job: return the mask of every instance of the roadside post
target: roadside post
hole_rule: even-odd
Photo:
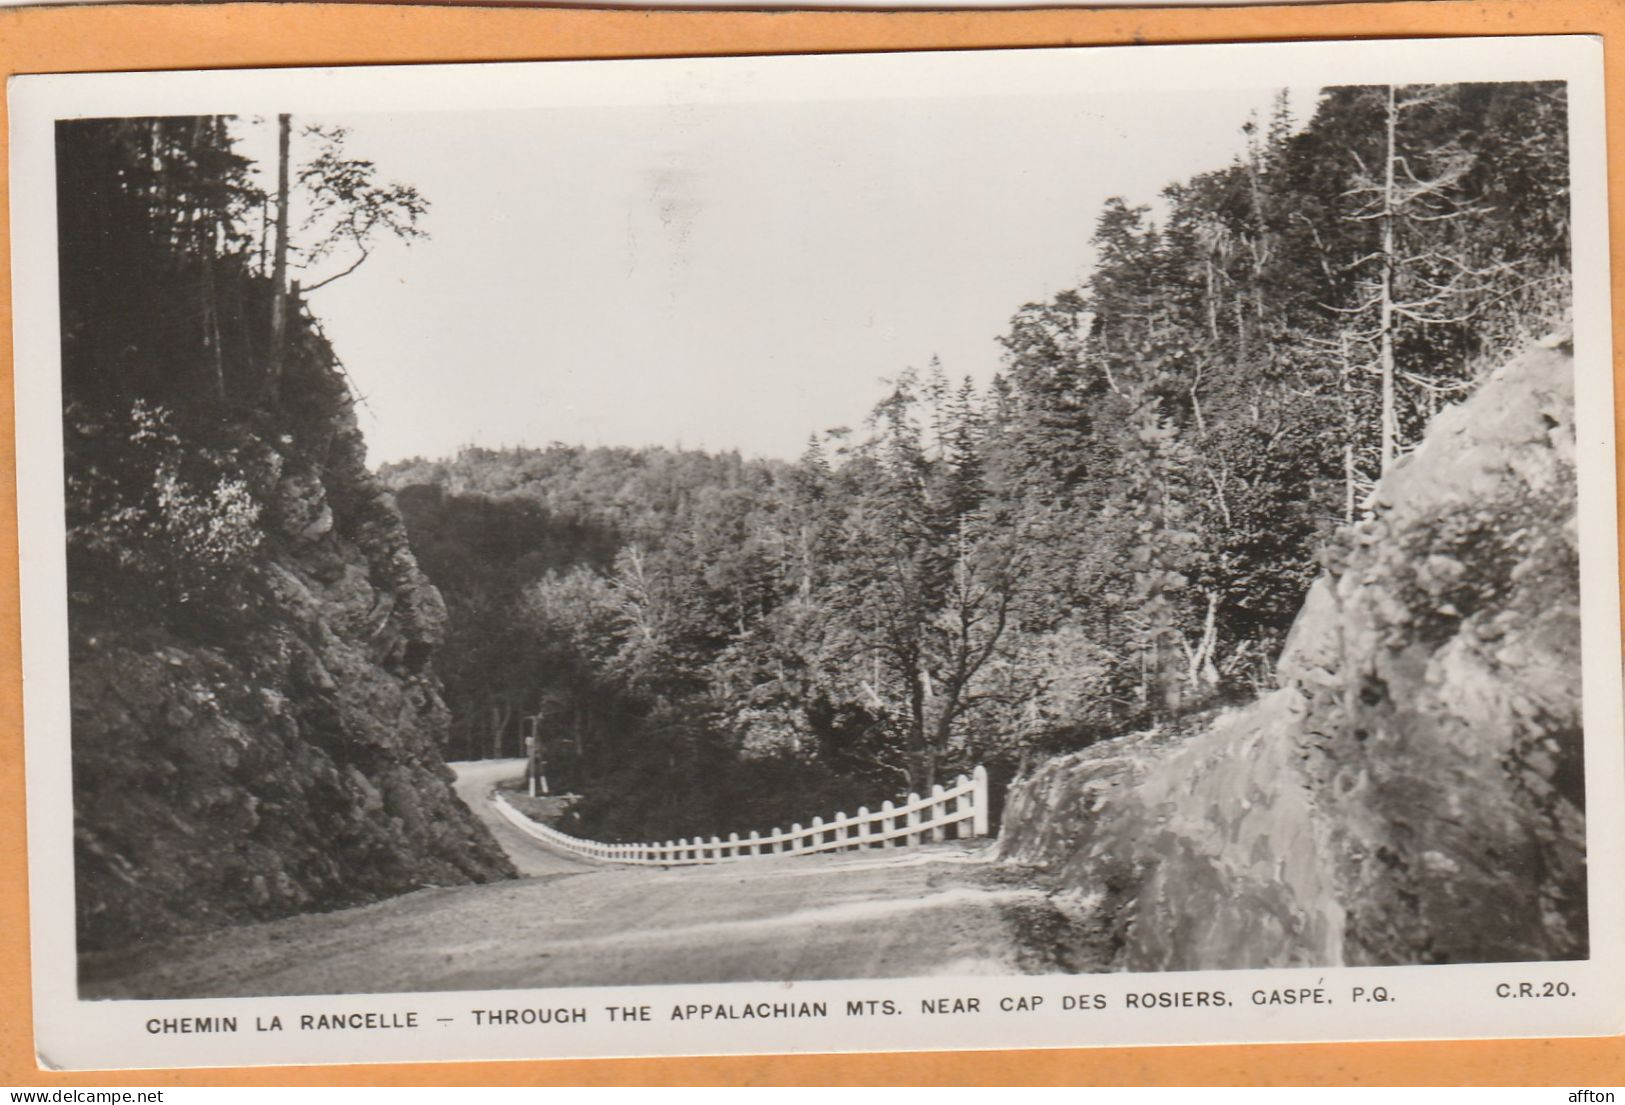
[[[526,716],[522,721],[526,762],[526,775],[528,795],[532,798],[549,793],[545,773],[545,763],[541,749],[540,728],[541,714]]]

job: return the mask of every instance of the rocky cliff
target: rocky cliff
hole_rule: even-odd
[[[1119,968],[1143,970],[1567,959],[1587,955],[1583,769],[1572,357],[1566,340],[1551,339],[1500,369],[1466,402],[1438,416],[1420,447],[1381,482],[1373,518],[1341,536],[1304,605],[1278,663],[1279,690],[1178,732],[1153,732],[1111,741],[1044,764],[1010,793],[1000,848],[1004,859],[1047,867],[1074,889],[1099,899],[1113,925]]]
[[[326,341],[305,320],[277,399],[251,411],[145,402],[68,411],[72,737],[79,940],[81,949],[120,947],[153,937],[367,901],[427,885],[491,880],[513,874],[506,858],[454,794],[440,753],[448,718],[431,660],[446,618],[439,594],[417,567],[392,498],[367,470],[349,393]]]

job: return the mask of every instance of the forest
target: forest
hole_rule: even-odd
[[[1300,125],[1284,92],[1269,117],[1244,122],[1245,152],[1227,166],[1167,186],[1160,196],[1112,199],[1096,219],[1090,272],[1079,286],[1016,309],[1003,336],[1003,370],[987,384],[947,378],[936,363],[900,368],[852,429],[811,427],[805,452],[794,462],[655,446],[466,449],[453,458],[386,465],[417,557],[443,594],[451,618],[436,660],[452,715],[448,759],[520,754],[524,719],[537,719],[554,788],[581,794],[570,830],[609,841],[747,831],[920,789],[978,763],[1008,781],[1046,756],[1153,726],[1178,726],[1272,686],[1274,660],[1307,589],[1347,528],[1380,509],[1375,482],[1410,451],[1433,415],[1465,398],[1513,349],[1564,324],[1570,310],[1567,111],[1561,83],[1326,88]]]

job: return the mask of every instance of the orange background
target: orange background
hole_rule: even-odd
[[[1325,38],[1582,33],[1625,37],[1625,4],[1617,0],[1425,0],[1414,2],[1235,8],[916,12],[702,12],[284,3],[0,9],[0,72],[4,74],[83,71],[971,48]],[[10,318],[9,246],[0,269],[0,440],[0,700],[0,795],[0,855],[0,1008],[0,1083],[13,1086],[293,1085],[1030,1083],[1035,1084],[1541,1084],[1594,1087],[1625,1084],[1625,1038],[1475,1042],[1088,1049],[1074,1050],[285,1067],[57,1074],[39,1071],[34,1064],[28,947]],[[1625,47],[1607,46],[1614,327],[1625,333],[1619,278],[1625,271],[1625,202],[1618,185],[1625,167]],[[9,183],[0,157],[0,235],[9,235]]]

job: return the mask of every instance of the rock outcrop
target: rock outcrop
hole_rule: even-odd
[[[229,485],[256,525],[230,583],[213,582],[205,611],[144,619],[118,603],[119,577],[107,567],[73,578],[71,683],[78,937],[82,950],[125,947],[142,940],[297,912],[350,905],[421,887],[497,879],[514,873],[504,854],[454,794],[441,751],[448,716],[430,659],[446,621],[441,596],[418,569],[392,498],[368,471],[349,395],[323,340],[310,333],[288,370],[278,423],[245,421],[232,444],[215,450],[240,481]],[[125,575],[126,591],[152,590],[158,572]],[[128,561],[138,546],[131,537],[115,550]],[[201,453],[176,430],[189,457]]]
[[[1110,741],[1045,764],[1011,791],[1000,850],[1005,859],[1049,867],[1068,884],[1100,896],[1114,926],[1120,968],[1150,970],[1569,959],[1587,955],[1573,362],[1566,340],[1552,339],[1501,368],[1466,402],[1439,415],[1420,448],[1382,480],[1373,519],[1350,530],[1327,554],[1327,570],[1306,599],[1278,665],[1279,690],[1182,733],[1153,732]]]

